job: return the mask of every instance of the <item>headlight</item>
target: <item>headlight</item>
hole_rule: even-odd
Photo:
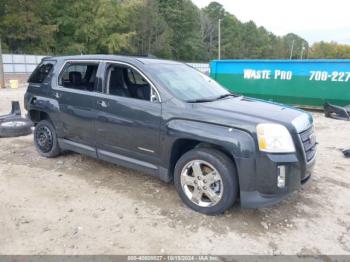
[[[295,152],[295,148],[294,143],[290,134],[286,127],[282,126],[284,125],[269,123],[257,124],[257,134],[259,147],[260,151],[268,152],[273,153],[288,153]]]

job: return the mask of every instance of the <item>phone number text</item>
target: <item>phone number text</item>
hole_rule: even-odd
[[[350,79],[350,72],[341,72],[335,71],[331,73],[329,73],[326,71],[310,71],[310,76],[309,80],[314,81],[324,81],[343,82],[348,82]]]

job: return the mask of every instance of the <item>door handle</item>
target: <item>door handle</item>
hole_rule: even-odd
[[[98,100],[97,103],[99,105],[102,107],[106,108],[107,107],[108,107],[107,101],[106,103],[104,100]]]
[[[56,91],[55,96],[57,99],[61,97],[61,94],[57,92]]]

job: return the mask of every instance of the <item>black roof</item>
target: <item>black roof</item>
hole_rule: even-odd
[[[73,56],[59,56],[45,57],[44,60],[54,59],[57,60],[103,60],[118,61],[129,62],[133,63],[138,62],[144,64],[180,64],[180,62],[178,62],[170,60],[157,59],[151,58],[131,56],[113,55],[77,55]]]

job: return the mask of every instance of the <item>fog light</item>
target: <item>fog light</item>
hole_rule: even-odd
[[[285,166],[278,166],[277,169],[278,173],[277,174],[277,185],[279,188],[283,188],[285,187],[286,175],[286,170]]]

